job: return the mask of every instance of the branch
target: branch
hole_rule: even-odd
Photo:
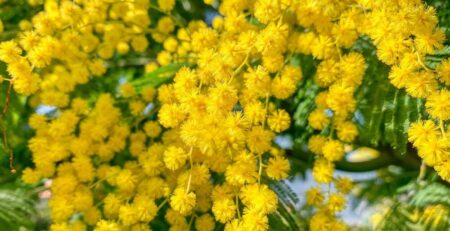
[[[377,158],[365,161],[357,162],[351,162],[346,160],[342,160],[335,163],[336,167],[336,169],[344,171],[353,172],[360,172],[373,171],[382,168],[384,168],[397,163],[396,160],[386,153],[384,152],[380,152],[380,154]]]
[[[420,161],[415,159],[409,152],[403,155],[396,154],[396,152],[391,149],[384,148],[386,149],[379,150],[379,155],[377,158],[365,161],[357,162],[352,162],[347,160],[343,160],[335,162],[336,169],[349,172],[363,172],[372,171],[387,167],[390,165],[396,165],[401,166],[407,169],[418,169],[420,165]],[[314,154],[308,151],[304,150],[296,145],[295,144],[292,150],[286,150],[286,154],[299,159],[306,162],[311,161]]]

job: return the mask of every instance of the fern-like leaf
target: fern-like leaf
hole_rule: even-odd
[[[277,211],[273,214],[269,215],[269,220],[270,226],[272,230],[290,230],[294,231],[299,230],[303,230],[305,226],[306,221],[300,217],[300,215],[296,212],[297,208],[296,206],[299,201],[298,197],[290,187],[290,186],[283,182],[274,182],[270,184],[272,189],[277,193],[279,200],[279,205]]]
[[[18,190],[14,191],[6,189],[0,189],[0,227],[2,227],[2,230],[32,230],[35,222],[31,219],[36,215],[35,205],[34,201],[28,197],[24,192]]]
[[[428,185],[417,192],[413,197],[411,201],[411,205],[418,207],[423,207],[428,205],[437,204],[442,204],[446,205],[450,207],[450,187],[447,186],[439,183],[433,183],[429,185]]]

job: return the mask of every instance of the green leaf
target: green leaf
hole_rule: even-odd
[[[450,56],[450,46],[445,46],[444,48],[440,50],[435,52],[433,55],[434,56]]]
[[[308,79],[305,83],[299,90],[297,93],[298,106],[294,114],[294,117],[295,125],[301,127],[306,127],[306,126],[308,122],[308,116],[313,109],[314,109],[315,105],[314,99],[317,94],[319,89],[312,79]]]
[[[278,194],[279,204],[277,210],[275,213],[269,215],[269,222],[270,230],[293,230],[291,231],[301,230],[300,228],[305,222],[296,212],[296,205],[299,201],[298,197],[290,187],[286,183],[282,182],[271,182],[270,187]]]
[[[373,94],[374,97],[371,97],[364,105],[360,105],[360,107],[364,121],[361,125],[360,136],[362,143],[364,143],[376,146],[386,143],[393,147],[393,149],[403,155],[406,151],[408,141],[407,138],[407,132],[411,123],[418,120],[423,115],[423,104],[421,100],[410,96],[403,90],[396,89],[392,86],[389,86],[385,89],[378,89],[368,92]],[[379,109],[381,105],[381,112]]]
[[[435,52],[434,54],[426,56],[425,61],[425,65],[430,68],[433,69],[435,69],[443,60],[448,58],[449,56],[450,58],[450,46],[445,46],[444,48],[440,50]]]
[[[1,189],[0,192],[0,224],[2,228],[9,230],[19,230],[21,227],[26,228],[31,231],[34,226],[35,221],[31,219],[36,216],[36,212],[35,208],[34,201],[28,197],[24,192]]]
[[[383,113],[390,109],[388,108],[393,106],[385,103],[385,100],[388,98],[389,86],[386,82],[381,80],[371,81],[362,85],[361,89],[362,95],[359,99],[358,111],[362,113],[362,120],[359,121],[360,125],[360,139],[367,144],[376,145],[379,141],[382,136],[381,129],[382,124],[383,120]],[[373,76],[366,76],[366,78],[370,78]]]
[[[290,207],[294,208],[297,203],[299,203],[299,200],[297,196],[293,190],[291,189],[289,185],[282,181],[278,182],[273,182],[273,184],[271,184],[272,188],[279,196],[280,200],[282,200],[285,204],[290,205]]]
[[[396,138],[396,120],[397,116],[395,116],[399,113],[397,105],[399,104],[399,102],[403,100],[403,96],[404,95],[400,94],[398,90],[396,90],[388,92],[387,99],[384,104],[383,106],[383,110],[385,117],[384,119],[385,137],[388,140],[395,140]]]
[[[164,66],[163,66],[157,69],[152,72],[147,74],[140,78],[131,81],[131,84],[137,88],[139,90],[146,86],[153,87],[157,87],[164,83],[169,82],[180,68],[184,66],[191,66],[191,64],[187,63],[175,63]]]
[[[388,80],[389,67],[381,63],[373,53],[372,55],[366,54],[366,60],[369,66],[367,70],[362,84],[355,97],[359,103],[355,118],[359,125],[359,141],[361,145],[365,145],[378,147],[386,144],[391,146],[398,153],[403,154],[406,152],[408,143],[407,136],[407,131],[411,123],[421,118],[424,113],[422,100],[409,96],[403,89],[396,89]]]
[[[315,131],[310,127],[308,125],[308,117],[311,112],[315,107],[315,98],[319,92],[319,86],[315,84],[314,79],[314,75],[316,67],[318,61],[311,56],[303,55],[293,56],[293,58],[290,63],[295,66],[301,66],[304,79],[298,87],[298,90],[294,99],[294,104],[296,107],[290,112],[293,116],[294,127],[293,131],[296,142],[300,144],[304,144],[313,133]]]
[[[418,207],[424,207],[435,204],[444,204],[448,206],[450,206],[450,188],[447,186],[436,182],[425,186],[425,187],[420,190],[417,191],[417,192],[412,199],[410,203],[412,205]]]

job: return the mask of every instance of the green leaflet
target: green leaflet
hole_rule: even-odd
[[[435,52],[432,56],[432,57],[435,56],[450,56],[450,46],[445,46],[444,48],[440,50]]]
[[[297,203],[299,203],[299,199],[295,193],[289,185],[282,181],[278,182],[274,181],[272,185],[271,185],[273,190],[278,194],[280,198],[279,199],[283,201],[287,206],[288,204],[290,208],[294,208]]]
[[[361,114],[361,119],[359,119],[360,127],[360,140],[362,144],[377,146],[384,144],[388,144],[403,155],[406,151],[407,143],[407,131],[411,123],[419,119],[423,113],[423,104],[421,100],[408,96],[404,90],[395,89],[392,85],[379,85],[381,86],[367,91],[367,100],[359,105],[358,109]]]
[[[297,94],[298,105],[294,115],[295,125],[301,127],[306,127],[306,126],[308,122],[308,117],[310,113],[314,108],[315,103],[314,101],[315,97],[319,91],[317,90],[319,90],[318,86],[314,83],[313,79],[308,79],[305,83],[299,90]]]
[[[394,150],[398,151],[402,154],[406,153],[407,142],[407,132],[411,123],[419,119],[419,115],[423,114],[422,109],[422,104],[421,100],[412,97],[406,94],[404,90],[393,89],[390,93],[394,97],[384,102],[385,107],[384,114],[384,127],[385,135],[384,139],[394,148]]]
[[[428,185],[427,185],[416,193],[411,200],[410,204],[416,207],[425,207],[432,204],[443,204],[447,206],[450,206],[450,188],[447,186],[443,184],[435,182],[432,183]]]
[[[433,205],[439,205],[448,211],[450,204],[450,191],[447,185],[435,182],[429,183],[420,187],[414,182],[413,182],[397,190],[399,195],[395,203],[391,206],[391,210],[383,217],[383,220],[377,230],[448,230],[450,226],[450,217],[443,215],[440,219],[436,219],[437,217],[430,219],[430,216],[423,213],[424,209]],[[417,214],[417,208],[418,209],[423,212]],[[415,192],[411,194],[411,190]],[[409,193],[410,198],[407,197]]]
[[[355,118],[359,125],[359,140],[362,145],[374,146],[387,145],[391,146],[394,150],[402,154],[406,152],[408,142],[407,137],[407,131],[411,123],[419,119],[423,114],[423,104],[422,100],[411,97],[402,89],[397,89],[389,82],[388,77],[389,70],[387,66],[378,61],[376,57],[373,55],[367,57],[368,68],[362,84],[355,98],[359,101]]]
[[[381,144],[387,144],[393,147],[395,151],[404,154],[408,143],[407,138],[407,132],[410,124],[420,119],[424,116],[424,100],[409,96],[403,89],[397,89],[389,83],[387,76],[389,71],[386,66],[378,61],[375,56],[367,56],[367,60],[369,67],[357,98],[360,103],[358,107],[360,118],[356,117],[360,125],[360,141],[366,145],[378,146]],[[444,59],[450,55],[450,45],[426,58],[426,65],[430,68],[434,68]]]
[[[425,65],[430,68],[434,69],[445,59],[449,58],[450,56],[450,46],[446,46],[441,50],[437,51],[432,55],[427,56],[425,60]]]
[[[146,74],[142,77],[134,80],[130,82],[133,86],[135,86],[138,91],[147,86],[153,87],[157,87],[162,84],[170,81],[178,70],[182,67],[185,66],[191,66],[191,64],[187,63],[174,63],[159,68],[150,73]]]
[[[36,211],[34,205],[35,202],[26,196],[23,192],[0,189],[0,227],[6,230],[19,230],[20,227],[23,227],[20,230],[32,230],[35,225],[35,221],[31,220],[36,216]]]
[[[295,65],[301,66],[304,78],[299,87],[295,97],[294,102],[296,106],[295,110],[292,112],[293,116],[293,120],[295,128],[295,132],[294,136],[297,142],[301,143],[305,143],[308,139],[313,133],[313,129],[308,126],[308,117],[310,113],[315,107],[315,103],[314,101],[316,96],[319,92],[319,88],[314,82],[313,78],[315,71],[316,67],[315,67],[318,61],[313,59],[312,56],[301,55],[295,56],[292,60],[292,64]]]
[[[279,200],[279,205],[276,212],[269,215],[269,222],[270,226],[269,230],[293,230],[291,231],[299,230],[303,230],[299,227],[303,227],[306,221],[301,218],[296,212],[296,204],[298,204],[299,200],[296,194],[292,190],[289,185],[281,181],[282,182],[271,182],[271,188],[277,193]]]
[[[383,107],[387,93],[387,85],[383,84],[371,83],[371,87],[367,87],[366,92],[363,97],[365,98],[357,100],[360,102],[357,110],[361,113],[362,117],[359,121],[359,125],[360,130],[359,132],[361,141],[370,145],[376,145],[381,138],[381,131]],[[361,88],[365,88],[364,84]]]

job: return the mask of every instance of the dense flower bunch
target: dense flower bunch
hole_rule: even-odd
[[[20,24],[22,31],[16,39],[0,43],[0,60],[6,63],[10,82],[18,94],[33,96],[32,105],[51,105],[57,107],[53,116],[34,114],[28,121],[37,134],[29,142],[35,168],[23,171],[23,181],[33,184],[43,178],[52,178],[51,216],[53,221],[52,230],[85,230],[88,226],[96,231],[117,230],[149,230],[149,223],[158,216],[164,217],[173,230],[213,230],[218,223],[224,224],[225,230],[267,230],[269,226],[268,216],[276,211],[278,204],[277,194],[268,186],[271,181],[283,180],[289,175],[290,165],[283,152],[273,141],[276,136],[291,127],[290,114],[278,105],[292,96],[302,78],[302,70],[290,61],[295,54],[311,55],[320,61],[313,80],[322,89],[315,99],[315,108],[308,118],[309,125],[318,132],[309,139],[308,147],[315,156],[313,176],[318,185],[306,192],[306,202],[317,211],[309,223],[312,230],[348,229],[338,215],[346,206],[346,195],[352,190],[352,182],[349,178],[334,177],[334,162],[341,160],[359,132],[352,118],[357,105],[354,94],[362,82],[366,66],[364,56],[351,48],[360,36],[370,37],[376,46],[378,58],[391,67],[389,79],[396,88],[404,88],[411,96],[423,98],[430,120],[416,122],[409,130],[409,136],[427,165],[433,166],[441,177],[450,181],[449,134],[445,127],[450,115],[450,60],[445,61],[434,70],[424,64],[424,57],[442,47],[444,36],[436,27],[437,21],[433,8],[424,6],[419,0],[378,1],[362,0],[331,1],[327,0],[223,0],[218,7],[220,15],[213,19],[211,28],[204,21],[179,22],[171,13],[176,1],[157,0],[157,7],[146,0],[120,1],[59,1],[47,0],[43,11]],[[145,68],[148,72],[173,63],[189,63],[177,71],[172,82],[155,88],[136,89],[131,83],[123,83],[116,94],[101,93],[95,101],[71,96],[76,86],[87,83],[93,76],[103,76],[107,71],[106,61],[114,57],[125,57],[129,52],[145,53],[149,45],[149,37],[163,48]],[[163,14],[153,26],[149,14],[151,8]]]
[[[328,190],[323,190],[319,187],[313,187],[307,193],[307,204],[317,207],[318,211],[310,223],[312,230],[324,230],[335,229],[342,230],[346,228],[342,222],[335,219],[335,215],[343,210],[346,206],[345,194],[349,193],[352,188],[352,182],[347,178],[334,178],[334,162],[342,159],[345,155],[345,143],[350,144],[358,135],[357,126],[352,122],[353,114],[356,108],[356,102],[353,96],[357,87],[361,84],[366,66],[364,56],[350,49],[358,37],[362,12],[351,1],[330,3],[326,1],[307,1],[306,5],[300,3],[296,9],[298,23],[303,27],[308,28],[305,32],[298,35],[298,49],[303,53],[312,55],[321,61],[315,74],[315,82],[324,90],[317,95],[315,102],[316,109],[310,113],[308,118],[309,126],[322,131],[319,135],[315,135],[310,138],[308,144],[310,151],[317,155],[312,172],[315,181],[321,184],[328,184]],[[334,192],[329,189],[334,182]]]
[[[45,65],[35,66],[29,58],[29,51],[22,57],[21,42],[10,41],[3,43],[2,51],[7,55],[10,43],[18,48],[14,60],[6,60],[10,68],[18,60],[38,69],[42,82],[35,72],[36,83],[31,91],[21,91],[16,86],[22,76],[10,72],[16,91],[23,94],[37,93],[37,104],[53,105],[60,109],[52,119],[38,114],[31,116],[29,125],[36,130],[36,136],[28,142],[36,168],[24,170],[23,180],[32,184],[42,178],[53,178],[51,203],[52,230],[79,230],[91,225],[96,230],[120,230],[124,228],[135,230],[149,230],[148,224],[168,201],[170,208],[164,216],[174,230],[187,230],[194,220],[197,230],[213,230],[216,221],[226,224],[226,229],[266,230],[268,226],[268,215],[277,209],[278,197],[265,183],[269,179],[280,180],[287,177],[290,169],[288,161],[272,142],[276,134],[290,127],[290,115],[270,102],[271,97],[285,99],[292,95],[302,75],[300,68],[279,62],[276,68],[269,71],[262,65],[252,66],[261,55],[282,57],[287,50],[288,27],[282,23],[281,15],[268,29],[255,27],[244,19],[244,6],[240,23],[248,28],[242,37],[235,25],[227,26],[216,20],[214,30],[201,21],[193,21],[185,28],[178,28],[176,37],[168,35],[176,29],[171,17],[160,18],[156,29],[149,30],[153,39],[162,43],[165,50],[156,56],[159,65],[166,65],[174,61],[186,61],[185,55],[195,56],[196,69],[183,68],[177,73],[172,84],[161,86],[158,91],[159,122],[148,120],[149,112],[145,108],[153,101],[155,90],[145,87],[139,95],[131,84],[125,83],[120,88],[121,97],[128,101],[128,112],[121,111],[110,94],[101,95],[93,107],[83,98],[70,99],[68,95],[76,84],[84,84],[93,73],[83,71],[84,75],[72,72],[70,60],[64,60],[69,53],[63,52],[58,56],[45,48],[43,54],[51,56]],[[80,57],[97,56],[96,64],[101,64],[103,74],[106,70],[102,60],[107,60],[116,52],[123,55],[128,52],[128,42],[137,52],[145,50],[147,39],[140,51],[127,34],[103,34],[102,43],[96,42],[101,35],[96,29],[115,25],[107,31],[122,29],[139,30],[131,36],[143,36],[146,25],[117,21],[111,15],[124,15],[139,12],[134,3],[104,3],[105,17],[93,22],[92,29],[87,31],[89,50],[75,44],[73,48]],[[61,25],[46,35],[58,44],[63,33],[79,35],[91,23],[66,28]],[[60,11],[68,4],[81,12],[89,11],[88,3],[82,4],[47,2],[45,15]],[[122,165],[114,164],[116,156],[128,154],[132,157]],[[258,49],[252,47],[259,33],[266,34]],[[135,123],[132,127],[126,123],[123,114],[131,114]],[[282,42],[276,50],[266,48],[269,41]],[[224,176],[224,182],[212,182],[212,174]],[[172,9],[164,0],[158,5],[161,11]],[[71,82],[73,76],[84,77],[83,81]],[[218,50],[227,51],[227,57],[220,57]],[[230,9],[224,9],[223,14],[238,13]],[[22,33],[35,35],[35,28]],[[156,66],[152,63],[145,67],[150,71]],[[73,222],[75,214],[80,214],[82,218]],[[149,8],[148,4],[141,2],[138,6]],[[89,60],[76,59],[89,64]],[[165,127],[164,132],[159,123]]]
[[[368,2],[362,5],[367,11],[365,24],[361,26],[362,32],[372,38],[377,47],[378,58],[383,62],[391,66],[389,77],[390,82],[397,88],[404,88],[408,94],[414,97],[426,99],[425,107],[430,119],[423,121],[419,121],[411,126],[408,133],[409,139],[418,150],[419,156],[423,158],[426,165],[433,166],[437,172],[443,179],[450,181],[450,170],[448,162],[450,155],[450,142],[446,135],[449,131],[444,127],[450,116],[450,93],[448,89],[450,74],[450,60],[445,60],[434,69],[425,65],[425,56],[432,53],[436,50],[442,48],[445,37],[443,32],[437,26],[438,21],[435,11],[432,7],[426,7],[419,1],[396,1],[383,3],[372,3]]]
[[[426,7],[419,1],[399,1],[398,3],[372,4],[367,3],[363,6],[372,10],[368,15],[368,25],[364,26],[365,32],[377,45],[377,56],[383,62],[391,66],[389,77],[390,82],[397,88],[404,88],[408,94],[414,97],[426,99],[425,107],[430,119],[417,122],[411,126],[408,132],[409,139],[418,150],[419,155],[426,165],[434,167],[437,172],[443,179],[450,181],[450,167],[449,163],[450,151],[450,142],[445,124],[450,119],[450,93],[448,89],[450,74],[450,60],[444,60],[434,70],[424,64],[426,55],[431,54],[436,50],[442,48],[445,37],[443,32],[437,26],[438,21],[435,11],[432,7]]]
[[[358,133],[357,128],[351,121],[345,121],[355,108],[355,102],[352,97],[355,89],[361,82],[365,67],[363,55],[350,51],[344,55],[342,50],[348,50],[359,36],[367,36],[372,39],[377,48],[378,59],[392,67],[388,78],[396,88],[405,88],[407,93],[412,96],[426,99],[426,110],[433,119],[413,124],[409,132],[410,141],[419,149],[419,155],[423,158],[427,165],[434,166],[440,176],[450,181],[450,169],[448,163],[450,143],[446,136],[445,123],[450,114],[450,93],[447,89],[450,68],[449,61],[445,61],[433,71],[424,64],[425,56],[443,47],[444,33],[435,27],[438,21],[433,7],[426,7],[419,1],[357,1],[346,5],[342,2],[331,4],[327,1],[310,1],[310,3],[298,7],[298,14],[305,16],[300,18],[301,25],[313,28],[317,33],[305,49],[318,59],[323,59],[317,69],[315,81],[319,86],[327,87],[328,91],[319,94],[316,99],[316,110],[309,115],[309,125],[316,129],[330,128],[328,139],[320,135],[311,137],[309,144],[310,150],[320,156],[314,164],[313,175],[316,181],[322,183],[336,182],[336,187],[339,191],[339,179],[333,179],[333,161],[340,160],[344,154],[344,146],[342,142],[351,143]],[[320,203],[324,199],[318,189],[314,188],[308,192],[309,204]],[[330,229],[324,215],[310,222],[320,229]],[[328,210],[333,206],[329,195]],[[335,134],[339,141],[333,140]]]
[[[162,105],[158,113],[158,121],[167,129],[164,134],[171,137],[162,156],[163,163],[178,180],[173,193],[169,200],[172,209],[182,215],[194,215],[195,211],[206,212],[210,209],[218,222],[225,223],[225,230],[268,230],[268,215],[276,210],[278,201],[275,193],[262,181],[263,177],[279,180],[286,178],[289,172],[289,162],[272,142],[276,134],[290,127],[290,116],[285,110],[277,108],[273,102],[277,99],[285,99],[294,93],[295,87],[302,76],[301,70],[289,64],[285,58],[291,25],[284,22],[282,10],[264,26],[258,27],[245,20],[244,11],[251,9],[250,2],[244,2],[236,9],[238,2],[224,2],[219,12],[226,17],[215,19],[214,28],[209,28],[201,23],[188,27],[190,48],[189,54],[195,57],[196,68],[183,68],[176,73],[173,83],[159,88],[158,98]],[[222,174],[225,178],[224,182],[210,183],[210,174]],[[181,228],[185,227],[185,222],[172,224]],[[171,53],[171,47],[167,46],[165,52]],[[289,4],[282,9],[289,9]]]
[[[25,95],[35,94],[37,103],[42,103],[59,107],[67,107],[70,100],[68,94],[73,91],[76,85],[86,83],[91,76],[101,76],[105,73],[106,69],[103,59],[111,58],[116,50],[120,54],[126,54],[131,48],[137,52],[143,52],[149,45],[143,31],[149,26],[150,20],[147,11],[149,7],[149,3],[145,1],[137,1],[133,4],[117,3],[111,3],[100,1],[80,1],[76,4],[71,1],[46,1],[43,11],[35,15],[30,22],[24,21],[20,24],[23,31],[19,34],[17,39],[1,43],[0,48],[0,60],[8,64],[8,70],[16,92]]]

